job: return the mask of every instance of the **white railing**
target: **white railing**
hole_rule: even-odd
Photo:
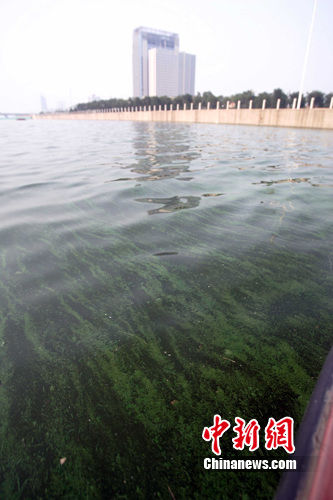
[[[261,102],[261,108],[258,106],[253,109],[253,99],[249,100],[247,107],[248,108],[242,107],[241,99],[236,102],[228,100],[224,106],[220,101],[216,101],[215,107],[212,107],[210,102],[205,103],[206,107],[204,107],[202,102],[197,102],[197,108],[193,108],[195,103],[191,102],[189,108],[186,103],[183,103],[182,110],[179,103],[176,104],[176,108],[172,103],[170,104],[158,105],[158,111],[171,111],[176,112],[201,110],[208,111],[231,110],[236,110],[247,109],[251,110],[260,109],[264,110],[271,109],[281,110],[281,99],[278,98],[274,107],[267,107],[267,100],[263,99]],[[157,105],[151,105],[107,108],[97,109],[78,110],[70,111],[73,113],[120,113],[145,112],[157,112]],[[301,109],[333,109],[333,97],[331,97],[329,106],[317,108],[315,108],[315,97],[311,97],[310,103],[306,103],[305,108]],[[295,96],[290,107],[290,103],[283,109],[297,109],[297,98]]]

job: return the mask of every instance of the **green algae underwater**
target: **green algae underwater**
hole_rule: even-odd
[[[220,439],[223,459],[255,458],[259,459],[290,458],[284,450],[266,451],[262,434],[269,418],[293,417],[298,427],[332,341],[333,256],[332,191],[333,133],[320,131],[197,125],[39,121],[27,123],[1,123],[0,149],[4,158],[1,169],[0,278],[0,409],[1,415],[0,497],[5,499],[204,498],[273,498],[280,476],[279,471],[204,470],[203,459],[212,456],[210,444],[201,439],[203,427],[212,425],[215,412],[234,424],[234,418],[257,419],[261,427],[260,448],[254,452],[233,450],[231,429]]]

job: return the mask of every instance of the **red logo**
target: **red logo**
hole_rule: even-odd
[[[282,418],[278,421],[271,417],[265,429],[265,446],[267,450],[276,449],[279,447],[283,447],[288,453],[293,453],[295,450],[293,439],[294,427],[294,422],[293,418],[289,417]]]
[[[206,426],[203,431],[202,436],[205,441],[209,441],[212,440],[212,451],[217,455],[221,455],[221,451],[219,443],[220,438],[221,438],[225,431],[229,429],[230,425],[229,421],[221,419],[220,415],[216,414],[214,417],[214,425],[208,428]]]
[[[265,429],[265,447],[268,451],[282,446],[286,452],[291,453],[295,452],[294,439],[294,420],[290,417],[285,417],[277,421],[271,416]],[[246,424],[245,420],[239,417],[235,417],[236,425],[232,428],[236,436],[232,440],[234,449],[239,450],[243,450],[246,445],[251,453],[259,448],[259,437],[260,425],[256,419],[252,419]],[[202,434],[202,438],[206,441],[212,441],[212,452],[217,455],[221,455],[220,440],[225,432],[230,428],[230,422],[227,420],[223,420],[219,414],[214,415],[214,425],[210,427],[204,427]]]
[[[259,433],[260,427],[257,420],[253,419],[245,426],[245,422],[241,417],[236,417],[235,420],[237,425],[233,427],[234,432],[236,433],[236,437],[232,439],[234,449],[240,450],[244,450],[244,445],[249,447],[249,451],[254,451],[259,448]]]

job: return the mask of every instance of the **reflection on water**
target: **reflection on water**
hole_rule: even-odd
[[[179,180],[190,180],[193,179],[182,175],[189,171],[191,161],[199,157],[199,153],[191,148],[191,137],[188,128],[184,127],[175,128],[171,137],[169,128],[158,127],[153,123],[143,124],[134,122],[135,135],[134,142],[136,162],[127,167],[133,172],[140,175],[136,180],[143,181],[156,181],[171,178],[176,178]]]
[[[201,438],[203,427],[210,425],[215,412],[233,422],[234,416],[258,420],[263,430],[269,417],[292,416],[298,425],[332,339],[332,293],[333,287],[332,132],[228,126],[117,122],[48,122],[0,123],[0,388],[0,498],[168,498],[171,490],[176,498],[234,498],[236,493],[245,498],[272,498],[280,475],[275,471],[247,474],[209,475],[202,469],[203,458],[209,456],[209,446]],[[249,451],[236,452],[228,435],[223,441],[224,458],[248,458]],[[261,448],[249,458],[286,458],[282,449],[270,452]]]

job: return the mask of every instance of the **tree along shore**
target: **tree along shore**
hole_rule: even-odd
[[[221,109],[226,108],[228,101],[236,106],[239,100],[241,108],[248,108],[251,100],[253,109],[262,107],[263,100],[266,100],[266,108],[275,108],[279,98],[280,100],[280,108],[287,108],[292,107],[294,99],[298,97],[298,92],[292,92],[287,94],[279,88],[270,93],[264,92],[257,94],[250,90],[228,96],[216,96],[211,92],[198,93],[194,96],[187,94],[171,98],[166,96],[158,97],[156,96],[152,97],[120,99],[116,98],[112,98],[105,100],[96,100],[85,103],[80,103],[70,109],[70,111],[79,111],[130,107],[167,105],[168,107],[172,104],[175,108],[178,104],[181,108],[185,103],[188,109],[193,102],[193,109],[198,109],[200,102],[203,109],[206,108],[209,102],[211,108],[215,109],[219,101]],[[301,107],[309,107],[312,96],[314,99],[314,107],[329,107],[333,92],[325,94],[320,91],[313,91],[302,95],[302,100]]]

